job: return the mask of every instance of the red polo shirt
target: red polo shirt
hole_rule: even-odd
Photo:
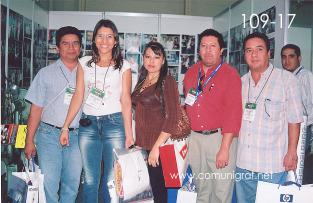
[[[214,76],[208,83],[197,99],[193,106],[186,105],[187,113],[191,123],[191,129],[197,131],[210,130],[218,128],[222,128],[222,133],[233,133],[238,136],[241,124],[242,114],[241,82],[240,77],[235,68],[224,62],[223,64]],[[188,92],[192,88],[197,89],[198,73],[200,67],[203,76],[204,74],[201,61],[189,68],[189,69],[185,75],[183,83],[184,83],[184,92],[186,97]],[[208,70],[205,76],[204,82],[215,69],[215,67]]]

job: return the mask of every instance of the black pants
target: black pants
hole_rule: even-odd
[[[154,198],[154,203],[167,203],[167,190],[165,187],[165,185],[163,173],[160,159],[159,158],[159,163],[160,165],[156,167],[151,167],[153,166],[148,165],[148,169],[150,181],[151,186]],[[147,151],[149,155],[150,152],[151,151]]]

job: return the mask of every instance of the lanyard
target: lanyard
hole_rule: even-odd
[[[269,76],[268,77],[260,92],[257,97],[254,103],[256,104],[258,99],[263,91],[265,86],[266,86],[267,83],[273,71],[274,67],[273,66]],[[248,92],[248,103],[250,103],[249,100],[250,100],[249,96],[250,88],[250,77],[249,77]]]
[[[303,68],[302,66],[296,73],[295,75],[298,75],[299,73]]]
[[[222,61],[217,67],[210,75],[203,85],[202,87],[202,91],[200,87],[201,77],[201,67],[199,67],[198,78],[197,87],[196,96],[200,95],[201,93],[204,89],[208,83],[210,81],[220,68],[222,64]]]
[[[103,88],[102,90],[104,90],[106,78],[108,71],[111,65],[111,60],[107,69],[104,77]],[[97,87],[96,84],[97,80],[96,79],[97,76],[96,71],[96,66],[97,66],[95,63],[95,87]]]
[[[70,82],[63,71],[60,65],[59,68],[63,76],[66,80],[70,87],[71,87]],[[77,69],[77,66],[76,67]]]

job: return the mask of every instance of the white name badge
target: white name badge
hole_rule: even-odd
[[[75,91],[75,88],[69,87],[67,87],[65,91],[64,100],[64,104],[69,105],[70,105],[71,100],[73,95]]]
[[[188,105],[193,106],[197,98],[196,93],[196,92],[192,87],[189,91],[185,100],[185,103]]]
[[[98,108],[102,103],[102,101],[105,95],[104,91],[101,90],[94,87],[92,87],[86,100],[86,104],[87,104],[95,108]]]
[[[256,113],[256,105],[258,104],[254,103],[246,103],[245,105],[243,117],[243,120],[248,121],[254,121]]]

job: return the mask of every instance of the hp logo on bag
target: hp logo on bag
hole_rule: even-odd
[[[289,194],[280,194],[280,202],[293,202],[293,195]]]

